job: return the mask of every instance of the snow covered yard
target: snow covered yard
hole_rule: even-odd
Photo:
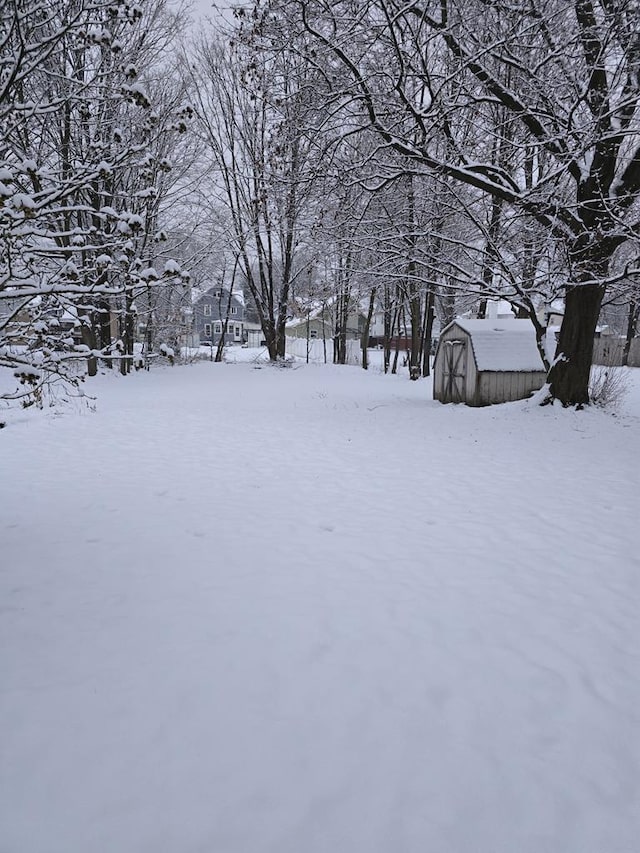
[[[204,363],[131,377],[99,379],[97,410],[18,416],[0,434],[1,559],[0,846],[2,853],[527,853],[639,853],[640,832],[640,370],[625,409],[616,417],[598,411],[566,412],[519,403],[482,410],[434,404],[428,384],[346,368],[304,366],[294,369]]]

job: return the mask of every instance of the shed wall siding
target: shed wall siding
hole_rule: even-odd
[[[478,393],[478,383],[479,375],[477,369],[471,341],[468,335],[466,336],[467,354],[467,372],[466,399],[465,401],[467,405],[473,405]]]
[[[434,361],[433,370],[433,391],[434,399],[441,400],[442,392],[442,372],[441,359],[436,358]]]
[[[540,372],[485,372],[480,374],[477,401],[470,405],[490,405],[495,403],[508,402],[526,398],[532,392],[541,388],[546,380],[546,374],[541,370]]]
[[[511,371],[507,370],[491,371],[478,371],[472,344],[472,336],[455,323],[449,328],[444,330],[440,338],[434,366],[434,398],[443,402],[451,402],[444,398],[445,390],[444,375],[445,369],[444,344],[448,341],[464,341],[466,348],[466,366],[465,403],[471,406],[484,406],[497,403],[508,402],[526,398],[533,392],[541,388],[546,380],[545,371]]]

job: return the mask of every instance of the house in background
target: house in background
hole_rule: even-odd
[[[216,346],[222,338],[225,319],[227,320],[227,328],[224,344],[240,344],[244,342],[245,336],[245,318],[246,312],[245,301],[241,292],[235,291],[229,294],[229,290],[218,286],[209,289],[197,296],[193,304],[193,330],[199,337],[201,343],[210,343]]]
[[[385,344],[385,314],[383,310],[377,309],[372,315],[369,333],[368,346],[371,348],[382,348]],[[411,328],[408,322],[399,332],[397,328],[394,333],[390,338],[388,343],[392,350],[410,350],[411,346]],[[431,354],[434,354],[441,328],[441,321],[436,317],[434,317],[431,332]]]
[[[545,303],[537,312],[537,319],[544,327],[559,331],[561,325],[564,317],[564,303],[560,300],[554,300],[553,302]]]
[[[307,338],[311,340],[332,340],[336,332],[335,299],[331,299],[315,306],[303,314],[287,322],[285,330],[286,337]],[[346,327],[346,340],[360,340],[365,324],[366,319],[364,313],[355,307],[348,315]]]
[[[486,303],[486,311],[485,315],[486,319],[501,319],[511,319],[515,318],[515,312],[511,304],[507,300],[499,299],[489,299]]]
[[[39,296],[34,298],[16,297],[3,294],[0,304],[0,336],[5,344],[23,346],[32,342],[37,335],[36,326],[43,322],[52,333],[68,339],[66,346],[82,343],[81,330],[77,307],[73,306],[64,307],[55,299]],[[113,328],[115,322],[113,312],[110,312],[105,324]]]

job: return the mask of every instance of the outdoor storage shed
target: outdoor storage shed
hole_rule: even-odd
[[[525,398],[544,384],[546,373],[536,342],[534,328],[530,321],[511,319],[502,320],[456,319],[441,332],[433,370],[434,398],[444,403],[465,403],[471,406],[482,406]]]

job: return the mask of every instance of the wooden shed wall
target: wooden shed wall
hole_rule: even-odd
[[[472,346],[471,337],[466,331],[456,324],[442,332],[434,364],[433,379],[434,399],[444,402],[452,402],[446,397],[445,380],[445,345],[447,341],[463,341],[466,348],[466,381],[464,402],[471,406],[482,406],[523,399],[542,387],[546,379],[546,371],[478,371]]]
[[[481,406],[518,400],[528,397],[530,393],[539,389],[543,386],[546,379],[545,371],[502,371],[498,372],[486,371],[478,374],[478,379],[474,399],[467,400],[469,405]]]
[[[445,369],[444,344],[448,341],[464,341],[466,350],[466,401],[475,396],[475,391],[477,371],[474,356],[471,345],[470,336],[458,326],[453,326],[442,333],[440,337],[433,368],[433,389],[434,399],[444,402],[451,402],[445,396],[444,377]]]

